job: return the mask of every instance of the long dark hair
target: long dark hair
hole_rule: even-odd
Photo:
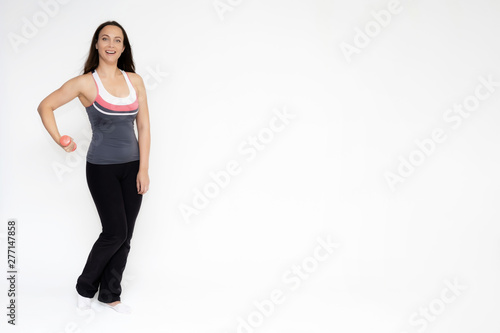
[[[99,64],[99,55],[97,50],[95,46],[98,41],[99,35],[102,29],[107,26],[111,25],[119,27],[122,31],[124,36],[123,45],[125,48],[123,52],[119,58],[117,64],[118,68],[128,72],[132,72],[135,73],[135,67],[133,59],[132,52],[128,37],[124,29],[118,22],[114,21],[108,21],[103,23],[97,28],[95,32],[91,43],[88,57],[84,66],[83,73],[84,74],[91,72],[97,68]]]

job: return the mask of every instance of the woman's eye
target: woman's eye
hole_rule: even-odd
[[[107,38],[105,37],[103,37],[102,40],[107,40]]]
[[[117,43],[121,43],[121,40],[116,40]]]

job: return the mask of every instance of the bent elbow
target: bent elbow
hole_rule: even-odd
[[[48,105],[45,101],[42,101],[37,108],[37,110],[39,114],[43,114],[45,110],[49,110],[53,112],[54,110],[53,108]]]

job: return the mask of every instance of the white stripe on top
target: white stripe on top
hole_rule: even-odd
[[[137,98],[136,96],[136,92],[131,83],[125,71],[119,69],[122,73],[125,79],[129,89],[129,96],[123,98],[114,96],[109,93],[104,87],[101,80],[100,80],[99,76],[95,70],[92,74],[98,86],[99,91],[98,93],[104,101],[114,105],[127,105],[131,104],[135,102]]]
[[[100,109],[96,104],[97,103],[93,103],[93,105],[98,112],[108,115],[126,116],[130,115],[134,115],[138,113],[138,110],[134,112],[134,111],[127,112],[125,111],[121,111],[112,113],[106,112]]]

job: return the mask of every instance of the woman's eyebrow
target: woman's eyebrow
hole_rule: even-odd
[[[101,35],[101,37],[108,36],[106,37],[110,37],[110,36],[106,34],[102,34],[104,35]],[[117,38],[123,39],[121,38],[123,37],[118,36],[114,37]]]

